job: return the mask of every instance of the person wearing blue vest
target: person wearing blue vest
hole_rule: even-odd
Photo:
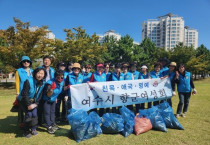
[[[104,67],[103,63],[99,63],[97,64],[96,65],[96,71],[93,73],[92,74],[90,81],[91,82],[106,82],[107,79],[105,78],[107,77],[105,73],[104,72]],[[104,112],[104,108],[100,108],[99,111],[99,115],[102,116]],[[93,109],[90,110],[93,111],[97,112],[97,108]]]
[[[71,104],[71,94],[70,89],[71,85],[82,84],[84,82],[84,78],[82,74],[80,73],[81,71],[81,67],[79,63],[74,63],[72,69],[73,72],[68,75],[66,79],[65,84],[64,90],[67,90],[68,95],[66,95],[64,99],[67,103],[67,110],[68,110],[72,107]]]
[[[162,76],[165,77],[169,77],[170,79],[173,92],[173,96],[176,96],[175,89],[175,85],[174,81],[176,73],[176,63],[175,62],[171,62],[169,66],[169,69],[162,72]],[[169,99],[167,99],[167,101],[172,108],[172,103],[171,98]]]
[[[45,79],[45,82],[49,81],[49,80],[54,78],[54,76],[55,70],[50,66],[51,64],[51,57],[49,56],[44,56],[43,59],[43,66],[39,67],[41,68],[45,68],[47,73],[47,75]],[[38,111],[38,122],[39,126],[44,126],[42,125],[43,121],[43,116],[42,118],[43,114],[43,109],[44,101],[42,100],[41,99],[39,104]]]
[[[24,136],[28,138],[32,137],[30,136],[33,135],[37,135],[38,133],[36,129],[37,129],[38,120],[37,111],[37,107],[41,98],[42,98],[42,94],[45,83],[44,78],[45,80],[46,74],[46,73],[45,69],[41,68],[36,68],[33,73],[33,77],[31,77],[24,82],[23,88],[21,94],[20,101],[20,105],[21,109],[25,112],[24,123]],[[31,132],[28,130],[31,129]]]
[[[190,97],[191,97],[191,91],[194,96],[197,92],[196,90],[193,82],[191,73],[186,71],[185,66],[184,64],[180,64],[178,68],[178,72],[176,72],[176,76],[174,80],[177,84],[177,88],[179,97],[179,104],[178,104],[176,117],[178,118],[181,115],[183,117],[185,117],[188,109]],[[183,112],[182,114],[181,114],[182,110]],[[182,109],[183,107],[183,110]]]
[[[164,57],[158,60],[160,61],[157,62],[160,62],[162,66],[160,70],[160,74],[161,73],[165,71],[167,71],[170,69],[167,67],[170,62],[167,57]]]
[[[137,64],[138,63],[134,62],[130,64],[130,72],[133,74],[134,80],[138,80],[139,78],[139,73],[140,75],[139,71],[135,70],[137,69]]]
[[[28,56],[22,56],[20,63],[20,68],[16,70],[15,76],[16,88],[16,99],[14,103],[12,104],[16,104],[14,105],[18,106],[21,96],[21,92],[23,88],[24,82],[29,79],[33,77],[32,72],[33,74],[33,69],[29,68],[32,66],[32,62]],[[18,118],[20,125],[21,128],[25,127],[24,126],[23,120],[24,116],[23,117],[23,112],[20,107],[18,110]]]
[[[44,90],[43,101],[44,99],[44,104],[43,108],[45,121],[46,123],[46,127],[48,131],[48,133],[52,134],[55,133],[56,130],[60,128],[55,124],[55,107],[57,100],[58,95],[62,92],[64,84],[64,72],[60,70],[59,70],[57,71],[56,71],[53,78],[47,82]]]
[[[85,65],[85,71],[83,75],[84,77],[84,81],[83,82],[85,83],[90,82],[90,77],[91,79],[92,73],[89,71],[93,68],[92,67],[90,64],[86,64],[88,65]]]
[[[161,78],[163,77],[161,72],[160,71],[161,67],[162,69],[162,64],[159,62],[157,62],[154,66],[154,71],[152,71],[150,72],[150,76],[152,79]],[[154,106],[159,105],[159,101],[154,101],[153,104]],[[148,103],[148,108],[151,108],[151,103]]]
[[[56,123],[60,123],[61,121],[64,122],[66,121],[66,107],[64,99],[65,95],[65,91],[63,89],[62,91],[59,95],[57,99],[56,107],[55,111]],[[57,70],[60,70],[64,72],[64,83],[66,79],[68,74],[69,74],[69,73],[65,71],[66,67],[65,63],[63,62],[59,62],[57,65]],[[60,110],[61,104],[62,102],[62,111],[60,114]]]
[[[104,72],[106,75],[106,81],[110,81],[109,80],[111,74],[110,69],[110,63],[105,63],[104,66]]]
[[[148,71],[148,67],[146,65],[144,65],[141,67],[141,71],[139,76],[139,79],[150,79],[150,75]],[[138,112],[139,109],[145,109],[145,103],[141,103],[139,108],[136,106],[136,112]],[[151,103],[150,103],[151,104]],[[151,105],[150,105],[151,106]]]
[[[122,69],[124,76],[124,80],[133,80],[134,78],[132,73],[128,71],[129,67],[129,64],[127,63],[122,63]],[[132,112],[133,110],[133,105],[127,105],[127,108],[131,110]]]

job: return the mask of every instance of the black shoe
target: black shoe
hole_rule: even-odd
[[[51,125],[48,129],[47,127],[47,130],[49,134],[54,134],[55,132],[55,131],[52,127]]]
[[[60,129],[55,123],[53,126],[52,124],[52,129],[55,131]]]
[[[30,132],[28,131],[26,131],[23,135],[24,137],[29,138],[32,136]]]

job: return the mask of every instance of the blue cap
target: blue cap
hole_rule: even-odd
[[[31,61],[29,62],[32,63],[32,62],[28,56],[22,56],[21,61],[21,62],[25,60]]]

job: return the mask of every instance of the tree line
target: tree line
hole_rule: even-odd
[[[76,28],[68,29],[64,29],[66,36],[65,41],[57,39],[53,40],[46,37],[46,35],[48,32],[47,26],[43,26],[34,31],[29,30],[30,26],[30,22],[23,22],[19,19],[15,18],[14,19],[15,26],[10,26],[4,30],[0,30],[0,70],[5,73],[11,72],[18,68],[20,60],[23,55],[29,56],[34,63],[33,64],[32,68],[36,68],[38,64],[34,61],[46,55],[49,55],[53,57],[53,64],[55,67],[57,63],[61,61],[67,62],[70,61],[74,62],[78,62],[83,65],[88,64],[94,65],[98,62],[108,62],[112,64],[123,62],[137,62],[138,66],[145,64],[150,68],[148,69],[152,71],[154,63],[158,61],[159,58],[167,57],[170,61],[174,61],[178,64],[185,63],[187,70],[191,71],[194,75],[199,74],[203,76],[203,77],[210,72],[210,50],[206,48],[202,43],[196,50],[191,45],[190,47],[186,46],[182,43],[180,43],[173,48],[169,50],[165,50],[164,48],[160,48],[156,47],[154,43],[148,38],[143,40],[140,45],[133,44],[134,40],[128,34],[122,37],[118,41],[113,37],[106,36],[103,43],[99,43],[99,37],[95,33],[91,35],[87,34],[85,29],[80,26]]]

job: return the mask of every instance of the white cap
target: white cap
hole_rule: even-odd
[[[148,69],[146,65],[143,65],[141,68],[141,69],[146,68],[144,69]]]

